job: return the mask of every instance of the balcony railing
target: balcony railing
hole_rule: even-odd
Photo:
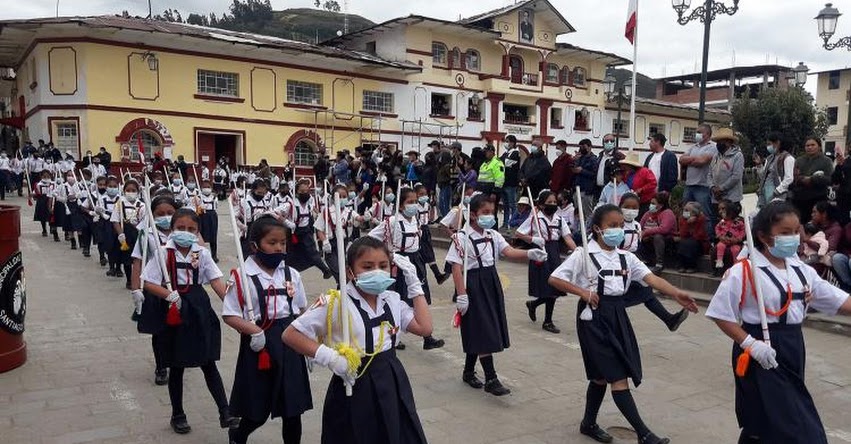
[[[505,118],[505,122],[511,124],[525,124],[527,125],[532,123],[528,115],[516,115],[506,114]]]

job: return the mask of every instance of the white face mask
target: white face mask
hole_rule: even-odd
[[[702,143],[703,139],[703,134],[698,132],[698,133],[695,134],[694,139],[695,143],[699,144]]]
[[[636,209],[622,209],[623,216],[625,221],[630,222],[634,221],[638,216],[640,210]]]
[[[133,202],[138,198],[138,193],[134,192],[125,192],[125,197],[128,201]]]

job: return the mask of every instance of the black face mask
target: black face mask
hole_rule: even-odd
[[[550,216],[554,215],[558,208],[557,204],[545,204],[542,212],[548,216]]]
[[[299,193],[298,196],[299,201],[302,203],[306,203],[310,198],[310,194],[308,193]]]
[[[716,144],[716,147],[719,153],[724,154],[729,148],[729,147],[726,143],[722,142],[720,142]]]
[[[257,201],[261,201],[262,200],[265,198],[265,194],[252,193],[252,197]]]
[[[285,252],[277,253],[267,253],[257,250],[254,255],[255,258],[261,265],[271,269],[275,269],[285,260],[287,256]]]
[[[106,188],[98,188],[98,193],[101,194],[105,194],[106,192]]]

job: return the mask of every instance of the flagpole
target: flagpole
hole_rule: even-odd
[[[635,4],[636,8],[635,12],[636,18],[636,24],[634,32],[633,51],[632,89],[630,96],[630,120],[629,129],[630,135],[629,148],[630,154],[633,150],[635,145],[635,107],[637,87],[637,51],[639,35],[638,16],[639,0],[635,0]]]

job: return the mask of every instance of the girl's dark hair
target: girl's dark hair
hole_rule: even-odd
[[[601,227],[602,222],[606,215],[613,212],[617,213],[622,214],[620,207],[612,204],[607,204],[597,208],[593,213],[591,222],[591,226],[594,227],[594,226]],[[595,240],[597,235],[594,232]]]
[[[809,235],[814,235],[820,231],[812,222],[810,222],[804,225],[804,231]]]
[[[251,185],[251,190],[254,191],[261,187],[268,189],[269,188],[265,180],[261,178],[256,179]]]
[[[201,182],[201,186],[203,187],[205,185],[210,185],[213,183],[208,179],[202,179]]]
[[[797,209],[789,203],[780,201],[775,201],[762,208],[754,218],[751,229],[755,249],[762,251],[767,247],[760,239],[758,235],[763,234],[767,236],[771,236],[771,230],[773,226],[785,217],[789,215],[799,216]]]
[[[155,189],[153,196],[154,198],[159,197],[168,197],[172,199],[173,201],[173,196],[174,196],[170,189],[166,188],[168,187],[161,186],[160,187]],[[179,208],[175,202],[175,209]]]
[[[309,189],[310,187],[310,183],[309,179],[300,179],[296,184],[296,192],[302,186],[307,186]]]
[[[151,209],[153,211],[161,205],[170,205],[173,209],[177,210],[179,207],[173,197],[169,194],[167,195],[163,194],[153,198],[152,200]]]
[[[241,188],[244,183],[245,183],[246,179],[246,177],[244,176],[238,176],[236,182],[237,187]]]
[[[470,208],[470,212],[478,212],[483,205],[489,203],[493,203],[489,195],[483,194],[479,194],[472,197],[469,204]]]
[[[742,208],[740,203],[736,202],[732,202],[728,200],[722,200],[719,205],[724,205],[729,216],[733,219],[738,218],[741,214]]]
[[[827,201],[821,201],[815,204],[814,209],[820,213],[824,213],[831,222],[837,221],[840,215],[838,208]]]
[[[417,183],[416,185],[415,183],[414,189],[417,193],[418,192],[427,188],[421,183]]]
[[[399,196],[395,196],[400,204],[406,200],[408,196],[409,195],[415,193],[414,190],[408,187],[402,187],[399,192]]]
[[[384,242],[369,236],[364,236],[355,240],[348,248],[346,254],[346,263],[349,268],[353,268],[355,261],[369,250],[382,250],[388,257],[388,259],[393,259],[387,246]]]
[[[670,197],[670,193],[665,191],[664,191],[657,193],[657,194],[655,198],[661,210],[662,209],[669,208]]]
[[[190,217],[194,222],[200,226],[200,218],[194,209],[186,208],[180,208],[175,211],[172,217],[171,222],[171,229],[174,229],[174,226],[177,220],[184,217]]]
[[[100,176],[96,178],[96,184],[102,183],[100,182],[106,183],[107,181],[106,177],[102,176]]]
[[[280,229],[284,231],[286,239],[289,239],[290,235],[289,229],[283,224],[270,215],[265,215],[252,222],[248,235],[249,241],[259,246],[260,242],[267,234],[276,229]]]
[[[347,186],[341,183],[338,183],[338,184],[334,186],[332,191],[335,193],[341,190],[345,191],[347,194],[348,190]]]
[[[134,179],[130,179],[126,180],[122,189],[126,192],[128,186],[132,185],[136,187],[137,190],[141,189],[140,188],[139,183]]]
[[[558,194],[558,197],[568,202],[572,201],[572,194],[571,190],[567,189],[563,189],[565,190],[561,190]]]
[[[626,201],[631,199],[634,200],[640,204],[640,200],[637,194],[629,192],[622,195],[619,204],[621,206],[623,206]]]
[[[110,176],[107,177],[107,184],[114,182],[115,184],[119,183],[119,179],[115,176],[110,175]]]
[[[544,205],[548,198],[555,194],[551,191],[547,190],[544,190],[539,193],[536,204],[540,206]]]

